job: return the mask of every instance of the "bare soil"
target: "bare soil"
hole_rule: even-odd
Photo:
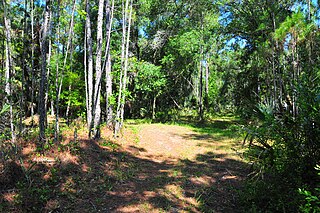
[[[35,145],[30,141],[23,141],[20,156],[20,162],[12,160],[11,163],[19,165],[19,169],[6,169],[6,176],[17,173],[22,168],[24,175],[13,182],[7,182],[0,187],[0,212],[147,212],[240,212],[237,190],[241,190],[242,182],[246,175],[247,166],[236,153],[241,143],[239,139],[222,136],[225,127],[219,129],[220,133],[203,133],[194,128],[175,125],[153,124],[133,124],[127,125],[120,139],[113,140],[111,136],[112,132],[104,127],[102,133],[102,139],[98,141],[88,140],[85,131],[78,130],[76,139],[73,130],[65,131],[61,145],[54,145],[42,155],[37,153]]]

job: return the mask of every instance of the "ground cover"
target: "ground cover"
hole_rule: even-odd
[[[182,122],[174,124],[146,123],[132,120],[127,122],[126,127],[122,133],[122,137],[116,140],[112,139],[112,131],[104,126],[102,133],[102,139],[98,141],[88,140],[84,128],[78,125],[76,133],[74,128],[69,128],[63,132],[63,139],[60,145],[53,144],[46,149],[45,154],[39,154],[31,136],[30,141],[21,141],[22,148],[19,152],[19,161],[13,160],[6,164],[6,174],[1,174],[1,182],[0,211],[9,212],[241,212],[238,203],[238,193],[246,176],[248,167],[239,155],[241,151],[241,139],[237,133],[237,120],[233,118],[218,118],[200,125],[195,123]]]

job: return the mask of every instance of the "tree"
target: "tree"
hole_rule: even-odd
[[[97,39],[96,60],[96,66],[95,83],[94,96],[93,111],[94,119],[93,130],[94,138],[100,138],[100,133],[101,113],[101,107],[100,102],[101,90],[102,70],[101,64],[102,48],[102,33],[104,5],[104,0],[99,0],[98,20],[97,21]]]
[[[10,116],[11,139],[14,144],[15,141],[15,133],[13,121],[13,117],[12,98],[12,88],[11,83],[13,79],[12,74],[12,68],[11,47],[11,26],[10,19],[8,19],[7,14],[7,6],[5,0],[2,1],[3,4],[4,12],[4,20],[6,40],[5,45],[5,52],[6,57],[5,64],[5,91],[6,95],[5,97],[6,103],[10,106],[9,110]]]
[[[57,40],[58,45],[57,50],[56,71],[56,77],[55,86],[56,90],[55,95],[55,112],[56,110],[55,119],[55,141],[57,141],[59,136],[59,117],[60,107],[59,107],[62,90],[62,88],[64,77],[66,70],[67,62],[69,51],[71,52],[69,57],[72,57],[71,45],[72,41],[72,37],[74,30],[74,15],[76,6],[76,2],[77,1],[73,0],[71,15],[69,26],[69,29],[67,35],[67,41],[66,48],[64,57],[62,69],[61,73],[59,73],[59,48],[61,48],[60,44],[62,44],[62,48],[64,49],[65,44],[61,43],[60,42],[60,4],[58,1],[57,18],[58,25]],[[69,85],[69,88],[71,88],[71,85]]]
[[[135,96],[133,100],[139,107],[138,109],[139,111],[135,113],[137,117],[143,117],[149,115],[152,119],[156,119],[156,108],[157,98],[162,94],[166,84],[166,80],[165,76],[161,70],[161,66],[156,66],[148,62],[140,61],[142,62],[136,62],[137,75],[136,75],[134,83],[134,90],[133,92]],[[144,113],[149,111],[149,114]]]
[[[41,60],[42,58],[41,65],[41,77],[40,81],[39,102],[39,134],[40,142],[45,142],[46,136],[45,137],[45,133],[46,125],[45,127],[46,119],[46,114],[45,99],[47,84],[47,55],[46,57],[48,46],[48,38],[49,24],[50,20],[49,19],[51,8],[51,2],[50,0],[46,0],[44,15],[44,19],[43,23],[41,41]]]
[[[106,3],[106,43],[105,58],[104,67],[101,71],[105,71],[106,75],[105,74],[106,88],[105,94],[106,104],[106,121],[108,125],[112,121],[113,117],[113,113],[112,106],[110,102],[110,101],[112,97],[112,83],[111,66],[110,41],[111,38],[112,22],[114,15],[114,0],[112,0],[111,7],[110,6],[109,0],[107,0]]]
[[[93,102],[93,60],[92,39],[91,28],[90,9],[90,5],[88,0],[86,2],[86,24],[85,28],[86,32],[86,45],[85,50],[88,50],[84,53],[87,54],[84,61],[86,69],[85,68],[86,84],[86,96],[87,116],[87,123],[89,131],[89,137],[91,137],[92,126],[92,122]]]
[[[132,0],[123,0],[122,3],[122,17],[123,15],[122,24],[122,34],[121,57],[121,67],[120,82],[118,98],[116,116],[115,120],[114,137],[117,137],[123,125],[124,117],[124,107],[126,98],[127,80],[128,65],[129,55],[130,33],[133,8],[132,5]],[[129,4],[130,2],[130,6],[129,8]]]

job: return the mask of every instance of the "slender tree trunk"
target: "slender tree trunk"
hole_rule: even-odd
[[[200,60],[200,65],[199,70],[200,68],[199,83],[199,120],[202,121],[203,119],[203,69],[202,60]],[[203,54],[203,50],[201,46],[200,54],[202,55]]]
[[[203,44],[204,40],[203,35],[203,28],[204,28],[203,24],[203,20],[201,20],[201,31],[202,35],[201,36],[200,53],[200,62],[199,73],[200,71],[199,80],[199,120],[202,121],[203,119],[203,69],[204,53]],[[201,16],[202,18],[202,13]]]
[[[5,66],[5,91],[6,95],[5,100],[6,98],[6,103],[10,106],[9,109],[11,137],[12,143],[14,143],[16,138],[14,130],[13,117],[12,97],[12,91],[11,82],[13,77],[12,76],[12,68],[11,47],[11,24],[9,19],[7,16],[7,6],[5,0],[3,0],[4,15],[5,33],[6,40],[5,47],[5,53],[6,57]]]
[[[50,105],[51,107],[51,116],[54,117],[55,117],[55,113],[54,104],[55,106],[54,101],[52,97]]]
[[[119,132],[121,129],[123,125],[124,115],[124,111],[125,97],[126,99],[125,92],[126,90],[128,65],[129,51],[130,31],[132,15],[132,0],[126,0],[125,7],[124,6],[124,1],[122,1],[123,13],[123,31],[122,44],[121,65],[120,81],[119,92],[117,110],[116,115],[115,126],[114,137],[117,137]],[[130,8],[129,13],[128,15],[129,4],[130,2]]]
[[[56,41],[58,46],[56,51],[57,53],[56,68],[56,72],[55,89],[56,89],[55,106],[56,111],[55,115],[55,119],[54,138],[55,142],[58,142],[59,138],[59,80],[60,76],[59,71],[59,60],[60,36],[60,0],[58,0],[57,17],[57,41]]]
[[[25,74],[27,71],[27,67],[26,63],[27,57],[27,51],[26,53],[27,47],[27,43],[26,39],[27,31],[27,0],[25,0],[24,5],[24,28],[22,36],[23,38],[23,50],[22,65],[23,69],[21,79],[22,87],[20,97],[20,104],[19,123],[19,134],[20,136],[23,130],[23,125],[22,120],[23,122],[23,117],[25,117],[26,113],[25,108],[26,110],[26,105],[25,101],[24,92],[26,87]]]
[[[69,123],[69,117],[68,119],[69,115],[70,107],[70,102],[71,104],[70,100],[68,100],[66,112],[67,123]],[[71,91],[72,89],[72,87],[71,82],[68,87],[69,95]]]
[[[112,95],[112,84],[111,67],[111,59],[110,52],[107,57],[109,57],[106,59],[108,59],[106,67],[106,116],[107,114],[106,123],[109,124],[112,122],[113,116],[113,110],[111,104],[110,105],[109,101]]]
[[[123,87],[123,94],[121,104],[121,113],[120,128],[122,128],[124,120],[124,108],[126,96],[126,92],[125,94],[127,83],[127,78],[128,68],[129,52],[130,36],[131,28],[132,14],[133,8],[132,4],[132,0],[130,0],[130,10],[128,19],[128,27],[126,35],[126,49],[124,65],[124,70]]]
[[[94,124],[93,128],[94,138],[100,138],[100,133],[101,113],[101,107],[100,100],[101,92],[102,66],[101,68],[102,50],[102,34],[103,18],[104,4],[104,0],[99,0],[98,20],[97,23],[97,40],[96,61],[96,68],[94,98],[94,106],[93,110],[94,120]]]
[[[85,87],[86,103],[87,117],[87,121],[88,123],[88,119],[89,115],[88,117],[89,102],[88,85],[87,68],[87,40],[86,36],[87,34],[87,30],[85,26],[84,46],[84,71],[85,83]],[[87,122],[87,126],[89,125]]]
[[[73,34],[74,22],[74,16],[76,4],[76,1],[74,0],[73,5],[72,13],[69,27],[68,36],[67,44],[65,53],[65,55],[63,51],[64,59],[62,71],[59,77],[60,80],[58,89],[58,93],[57,98],[58,96],[58,102],[59,103],[60,100],[60,96],[62,91],[62,87],[63,79],[66,67],[67,60],[68,56],[69,50],[71,50],[70,53],[70,60],[72,57],[72,51],[70,47],[71,47]],[[56,106],[58,107],[59,105],[59,104]],[[63,50],[65,49],[64,47]]]
[[[51,82],[50,81],[50,77],[49,79],[50,73],[50,66],[47,65],[51,65],[50,64],[52,53],[52,39],[48,36],[48,47],[47,45],[48,52],[46,58],[47,58],[46,61],[47,67],[46,65],[47,72],[46,76],[47,76],[46,88],[45,97],[45,105],[46,113],[48,109],[49,95],[49,86]],[[51,34],[52,30],[52,25],[51,20],[52,16],[52,12],[51,9],[49,13],[48,26],[48,30],[47,35],[52,35]],[[47,114],[45,117],[45,125],[47,129],[48,123]]]
[[[153,98],[152,112],[152,118],[154,121],[155,117],[155,113],[156,103],[157,96],[156,94]]]
[[[45,106],[46,112],[48,108],[49,96],[48,91],[49,93],[49,84],[51,83],[47,81],[51,80],[47,78],[50,76],[50,66],[47,66],[47,73],[46,75],[47,77],[46,89],[45,96]],[[47,63],[46,61],[46,63],[47,65],[50,64],[52,53],[52,43],[51,39],[49,39],[48,44]],[[48,126],[47,115],[45,118],[45,125],[46,127]],[[50,14],[49,20],[51,20],[51,16]],[[50,35],[50,30],[49,33]]]
[[[209,65],[208,58],[206,62],[206,67],[204,68],[206,68],[205,72],[206,70],[205,75],[205,89],[206,97],[208,97],[209,93],[209,73],[210,75],[209,70]]]
[[[110,10],[110,7],[109,0],[107,0],[106,3],[106,28],[107,32],[106,39],[106,46],[105,57],[106,59],[104,65],[103,72],[105,69],[106,77],[105,75],[106,87],[106,122],[108,125],[112,121],[113,113],[112,107],[110,103],[109,104],[109,100],[112,95],[112,85],[111,66],[110,43],[111,37],[111,35],[112,23],[114,11],[114,0],[112,0],[112,5]]]
[[[126,0],[126,2],[125,4],[125,0],[122,0],[122,37],[121,56],[121,65],[119,81],[119,88],[117,105],[116,116],[115,120],[114,137],[116,138],[120,130],[121,105],[122,96],[123,82],[123,70],[124,72],[123,66],[125,54],[125,50],[126,32],[127,15],[128,6],[127,4],[128,0]]]
[[[31,124],[33,127],[34,121],[34,95],[35,75],[34,68],[35,70],[34,61],[34,56],[35,44],[34,39],[35,41],[34,30],[34,1],[31,0],[31,36],[32,41],[31,46]]]
[[[4,54],[5,50],[5,40],[4,38],[0,38],[2,39],[1,57],[1,61],[4,61],[5,59],[5,52]],[[2,86],[3,82],[2,82],[3,80],[3,75],[1,71],[0,73],[0,83]],[[4,63],[1,63],[1,69],[4,70],[5,70]],[[4,31],[3,34],[5,34]]]
[[[69,125],[70,122],[69,115],[71,103],[70,96],[72,89],[73,82],[69,82],[68,93],[69,94],[67,108],[66,112],[67,124]],[[73,64],[72,57],[74,49],[73,45],[71,43],[70,58],[70,72],[74,71],[73,70]]]
[[[86,16],[86,33],[87,47],[88,53],[87,58],[88,62],[87,71],[87,84],[88,94],[87,119],[87,123],[89,131],[89,137],[91,137],[92,127],[92,111],[93,103],[92,105],[93,99],[93,59],[92,40],[91,28],[90,9],[90,5],[88,0],[87,0],[86,5],[86,11],[87,15]]]
[[[39,122],[39,136],[40,142],[45,142],[46,137],[45,136],[45,124],[46,116],[45,99],[47,80],[47,75],[46,71],[47,65],[46,57],[48,45],[47,37],[48,31],[49,18],[50,10],[50,0],[46,0],[45,10],[43,27],[42,31],[41,44],[41,54],[42,58],[41,73],[40,85],[39,98],[39,113],[40,117]]]

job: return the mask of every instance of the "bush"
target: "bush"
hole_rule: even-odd
[[[320,185],[319,185],[313,189],[312,192],[308,190],[303,189],[299,189],[299,194],[303,195],[305,200],[303,204],[301,205],[300,206],[300,211],[306,213],[313,213],[320,212]],[[316,170],[320,171],[320,167],[319,164],[316,168]],[[320,177],[320,172],[318,174]]]
[[[319,205],[318,197],[312,193],[318,193],[318,191],[311,192],[304,190],[296,191],[299,187],[304,186],[311,189],[320,180],[314,167],[320,162],[320,100],[316,98],[318,93],[317,90],[305,87],[300,90],[300,98],[297,103],[298,109],[296,114],[291,110],[283,111],[277,110],[267,104],[260,104],[257,108],[258,118],[247,130],[247,134],[246,141],[249,145],[248,149],[244,155],[252,164],[253,171],[246,192],[247,199],[244,199],[247,206],[254,202],[257,209],[264,209],[264,212],[296,212],[299,208],[302,202],[308,201],[303,207],[305,212],[315,212],[320,210],[313,206]]]

